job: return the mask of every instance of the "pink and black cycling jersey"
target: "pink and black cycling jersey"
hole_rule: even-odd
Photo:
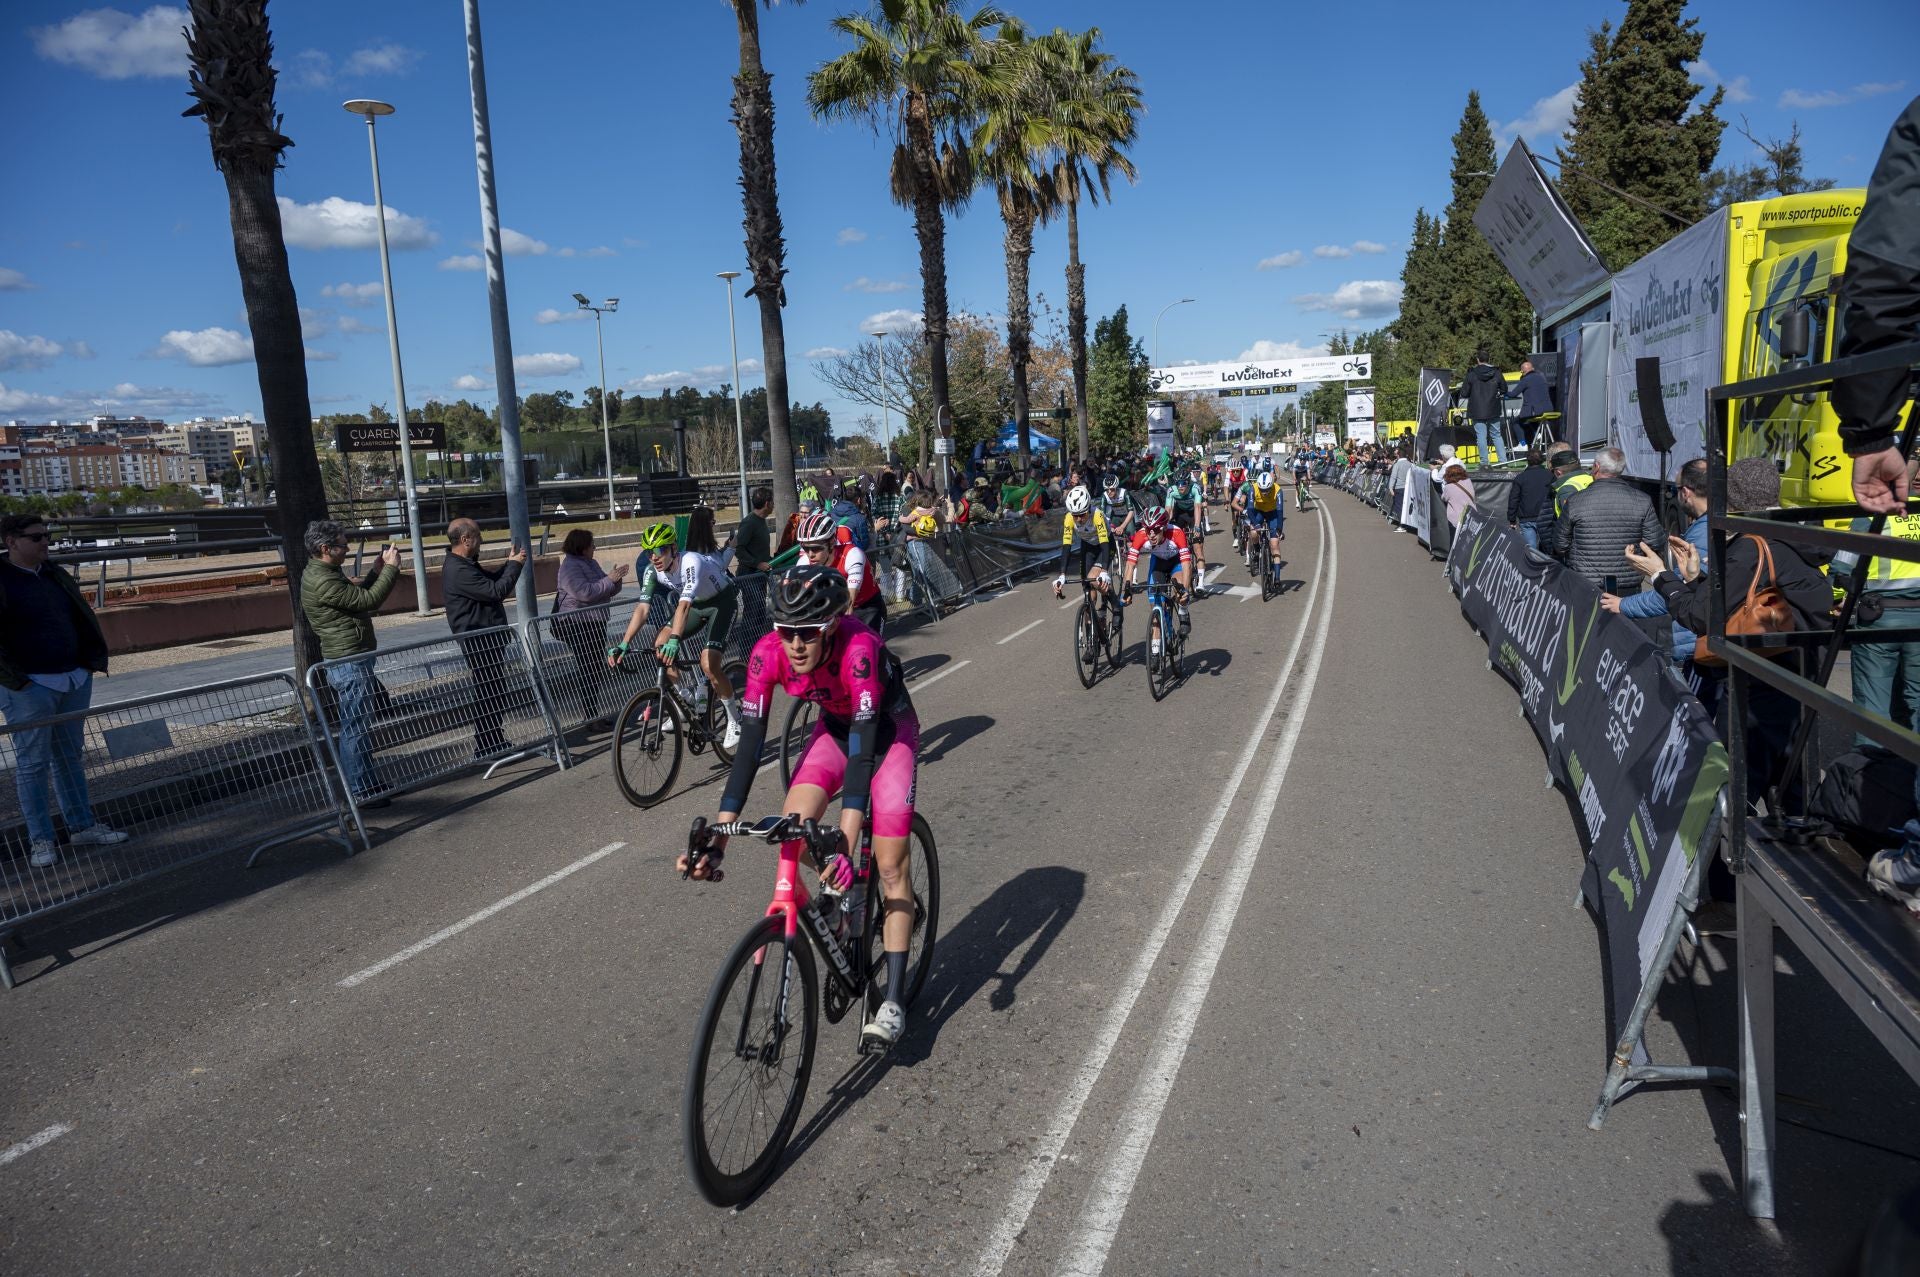
[[[751,651],[741,706],[742,728],[721,811],[742,812],[760,765],[772,692],[778,686],[791,697],[811,701],[819,707],[822,727],[844,744],[847,761],[842,806],[867,811],[876,759],[885,755],[897,736],[901,720],[911,720],[914,712],[901,669],[878,635],[851,615],[840,617],[821,665],[807,675],[794,672],[778,633],[763,635]]]

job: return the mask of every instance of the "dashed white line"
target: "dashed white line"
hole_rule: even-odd
[[[1043,623],[1044,618],[1040,618],[1033,621],[1001,639],[996,641],[996,645],[1003,645],[1021,636]]]
[[[1296,633],[1281,669],[1289,672],[1277,682],[1223,789],[1221,798],[1202,830],[1192,853],[1171,887],[1156,923],[1139,945],[1118,997],[1096,1027],[1091,1046],[1068,1080],[1059,1105],[1030,1148],[1029,1157],[973,1271],[977,1277],[998,1277],[1027,1224],[1068,1140],[1117,1045],[1122,1032],[1171,935],[1185,903],[1253,763],[1265,750],[1264,736],[1293,681],[1290,675],[1302,649],[1318,594],[1330,536],[1320,542],[1313,579]]]
[[[0,1166],[4,1166],[31,1152],[43,1147],[75,1129],[73,1125],[66,1123],[57,1123],[13,1145],[0,1152]]]
[[[482,909],[403,950],[365,969],[338,981],[338,988],[353,988],[482,922],[573,874],[596,863],[627,845],[624,841],[609,844],[511,895]]]
[[[946,667],[938,672],[917,680],[909,680],[908,687],[910,691],[917,692],[966,667],[972,663],[970,659],[963,659]]]

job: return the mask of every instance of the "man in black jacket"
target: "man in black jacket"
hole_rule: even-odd
[[[1521,362],[1521,374],[1513,388],[1520,399],[1519,422],[1523,430],[1523,440],[1532,441],[1542,417],[1553,410],[1551,389],[1547,380],[1529,359]]]
[[[508,624],[503,601],[512,595],[527,556],[526,548],[514,545],[501,568],[489,571],[476,561],[482,538],[476,522],[464,518],[455,520],[448,526],[449,551],[442,565],[443,594],[450,628],[461,640],[462,651],[472,674],[475,703],[475,759],[484,759],[510,751],[502,729],[506,692],[506,651],[513,637],[497,629]]]
[[[1542,453],[1536,448],[1530,448],[1526,455],[1526,466],[1510,486],[1507,511],[1508,526],[1517,529],[1530,549],[1540,550],[1543,534],[1549,534],[1554,520],[1552,477],[1544,466]]]
[[[1475,352],[1475,362],[1464,377],[1468,416],[1474,427],[1479,469],[1489,469],[1489,455],[1497,466],[1502,460],[1503,407],[1506,390],[1504,379],[1498,370],[1491,365],[1489,351],[1483,347]]]
[[[1665,535],[1650,498],[1620,478],[1626,467],[1625,455],[1617,448],[1605,448],[1596,455],[1592,465],[1592,484],[1565,501],[1553,531],[1552,553],[1593,584],[1611,593],[1620,593],[1620,583],[1631,580],[1635,571],[1626,552],[1638,542],[1655,548],[1665,544]]]

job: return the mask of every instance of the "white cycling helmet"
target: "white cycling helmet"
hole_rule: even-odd
[[[1256,478],[1256,487],[1263,492],[1273,489],[1276,485],[1276,481],[1271,471],[1262,471]]]
[[[1093,498],[1084,484],[1074,486],[1067,494],[1065,499],[1066,509],[1070,515],[1078,516],[1090,512]]]

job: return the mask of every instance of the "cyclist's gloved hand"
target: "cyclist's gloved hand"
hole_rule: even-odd
[[[1056,598],[1062,597],[1065,580],[1064,574],[1056,576],[1053,587]]]
[[[836,852],[828,858],[821,874],[821,883],[824,889],[835,894],[845,891],[853,884],[855,873],[853,862],[847,855],[841,852]]]
[[[676,636],[669,636],[662,644],[660,648],[660,656],[663,661],[671,662],[678,658],[681,640]]]
[[[608,648],[606,654],[607,662],[610,667],[618,667],[628,650],[628,645],[625,641]]]

